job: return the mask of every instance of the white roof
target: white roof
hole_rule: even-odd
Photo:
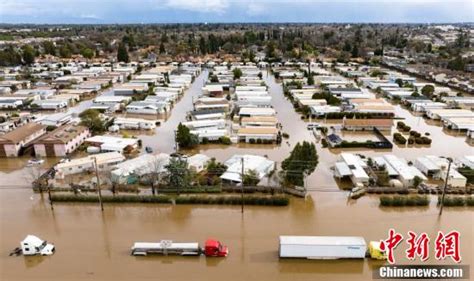
[[[280,236],[280,244],[293,245],[323,245],[327,246],[334,245],[355,245],[366,246],[366,243],[364,237],[346,236]]]
[[[264,177],[268,172],[274,168],[275,162],[268,159],[264,157],[255,155],[235,155],[223,163],[228,167],[226,171],[221,177],[223,179],[232,181],[237,182],[241,182],[241,163],[243,157],[244,167],[244,173],[253,170],[256,172],[260,179]]]
[[[352,174],[351,170],[345,162],[336,162],[335,164],[335,168],[338,172],[340,176],[344,177],[345,176],[351,176]]]
[[[27,243],[36,247],[40,246],[44,241],[37,237],[38,236],[31,235],[27,235],[23,241],[21,242],[23,243]]]
[[[258,108],[248,107],[244,107],[240,109],[239,114],[240,115],[258,115],[271,116],[275,115],[275,110],[272,108]]]
[[[142,175],[152,172],[165,172],[165,166],[168,165],[170,157],[169,154],[161,153],[156,155],[149,154],[145,154],[138,157],[123,162],[116,165],[112,173],[118,176],[126,176],[131,174]]]

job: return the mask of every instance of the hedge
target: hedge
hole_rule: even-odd
[[[383,206],[401,207],[406,206],[428,206],[430,202],[430,199],[426,196],[414,195],[416,196],[400,196],[396,195],[398,196],[381,196],[380,199],[380,205]]]
[[[444,199],[444,206],[449,207],[460,206],[474,206],[474,197],[472,196],[463,197],[461,196],[446,196]],[[438,197],[438,203],[436,204],[440,205],[441,204],[442,196]]]
[[[175,204],[206,204],[229,205],[240,205],[242,201],[242,197],[233,195],[234,196],[207,196],[203,195],[183,196],[173,197],[165,195],[118,195],[114,196],[110,195],[104,195],[101,200],[105,203],[148,203],[171,204],[175,198]],[[243,199],[245,205],[279,206],[287,206],[289,203],[289,198],[283,195],[265,196],[245,195]],[[89,203],[95,203],[99,202],[99,197],[95,195],[52,194],[51,198],[53,202],[66,202]]]

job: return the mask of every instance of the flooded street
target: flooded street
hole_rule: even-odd
[[[278,260],[278,235],[302,235],[363,236],[368,241],[386,238],[388,229],[393,228],[405,235],[407,231],[426,232],[433,240],[438,230],[458,230],[462,235],[462,264],[473,264],[474,211],[466,208],[446,208],[440,219],[435,204],[436,198],[432,197],[431,206],[424,208],[409,207],[400,209],[380,208],[378,196],[366,196],[358,200],[347,201],[347,193],[339,189],[333,178],[331,168],[340,151],[323,148],[318,144],[319,166],[306,182],[311,195],[306,199],[293,199],[288,207],[266,207],[246,206],[244,215],[240,213],[240,206],[168,205],[105,205],[105,212],[101,213],[98,204],[57,204],[52,212],[48,203],[29,189],[25,166],[28,158],[2,159],[0,170],[0,280],[134,280],[138,279],[161,280],[247,280],[257,278],[261,280],[371,280],[373,268],[382,263],[368,260],[339,261]],[[265,155],[279,163],[287,157],[295,144],[302,140],[315,141],[304,122],[283,95],[281,84],[276,83],[272,76],[264,74],[282,130],[291,136],[279,146],[242,144],[229,146],[219,145],[203,145],[191,152],[203,153],[222,161],[237,153]],[[396,146],[391,150],[379,150],[343,149],[368,156],[383,154],[394,154],[411,160],[419,156],[432,154],[456,157],[473,153],[473,147],[468,144],[464,135],[446,134],[442,128],[397,106],[396,113],[407,124],[421,133],[429,132],[433,142],[431,146],[403,148]],[[157,241],[165,239],[202,242],[209,237],[218,239],[229,247],[230,253],[227,258],[183,257],[130,257],[130,247],[136,241]],[[157,152],[174,152],[174,131],[179,123],[184,121],[186,112],[192,108],[192,102],[200,93],[208,72],[204,71],[175,106],[166,122],[157,128],[154,135],[140,135],[144,146],[150,146]],[[51,257],[9,257],[8,253],[28,234],[34,234],[55,244],[57,252]],[[404,256],[405,245],[400,245],[395,254],[400,263],[408,263]],[[432,251],[429,263],[435,263]],[[52,159],[46,166],[54,164]]]

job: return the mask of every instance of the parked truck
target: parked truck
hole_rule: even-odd
[[[334,259],[357,258],[361,259],[365,258],[367,250],[367,246],[363,237],[331,236],[280,236],[279,254],[280,258],[294,258],[317,259]]]
[[[55,246],[51,244],[50,244],[34,235],[27,235],[25,239],[21,242],[21,251],[23,255],[40,255],[44,256],[49,255],[53,255],[55,251]]]
[[[185,243],[176,243],[170,240],[163,240],[159,242],[135,242],[131,249],[131,254],[135,256],[146,256],[149,254],[174,255],[191,256],[197,256],[203,254],[207,257],[226,257],[228,254],[228,250],[227,246],[222,245],[219,241],[212,239],[207,239],[203,248],[197,242]]]

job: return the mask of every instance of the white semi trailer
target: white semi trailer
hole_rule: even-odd
[[[317,259],[335,259],[358,258],[362,259],[365,258],[367,247],[366,243],[363,237],[331,236],[280,236],[279,239],[280,240],[279,253],[280,258],[294,258]]]

